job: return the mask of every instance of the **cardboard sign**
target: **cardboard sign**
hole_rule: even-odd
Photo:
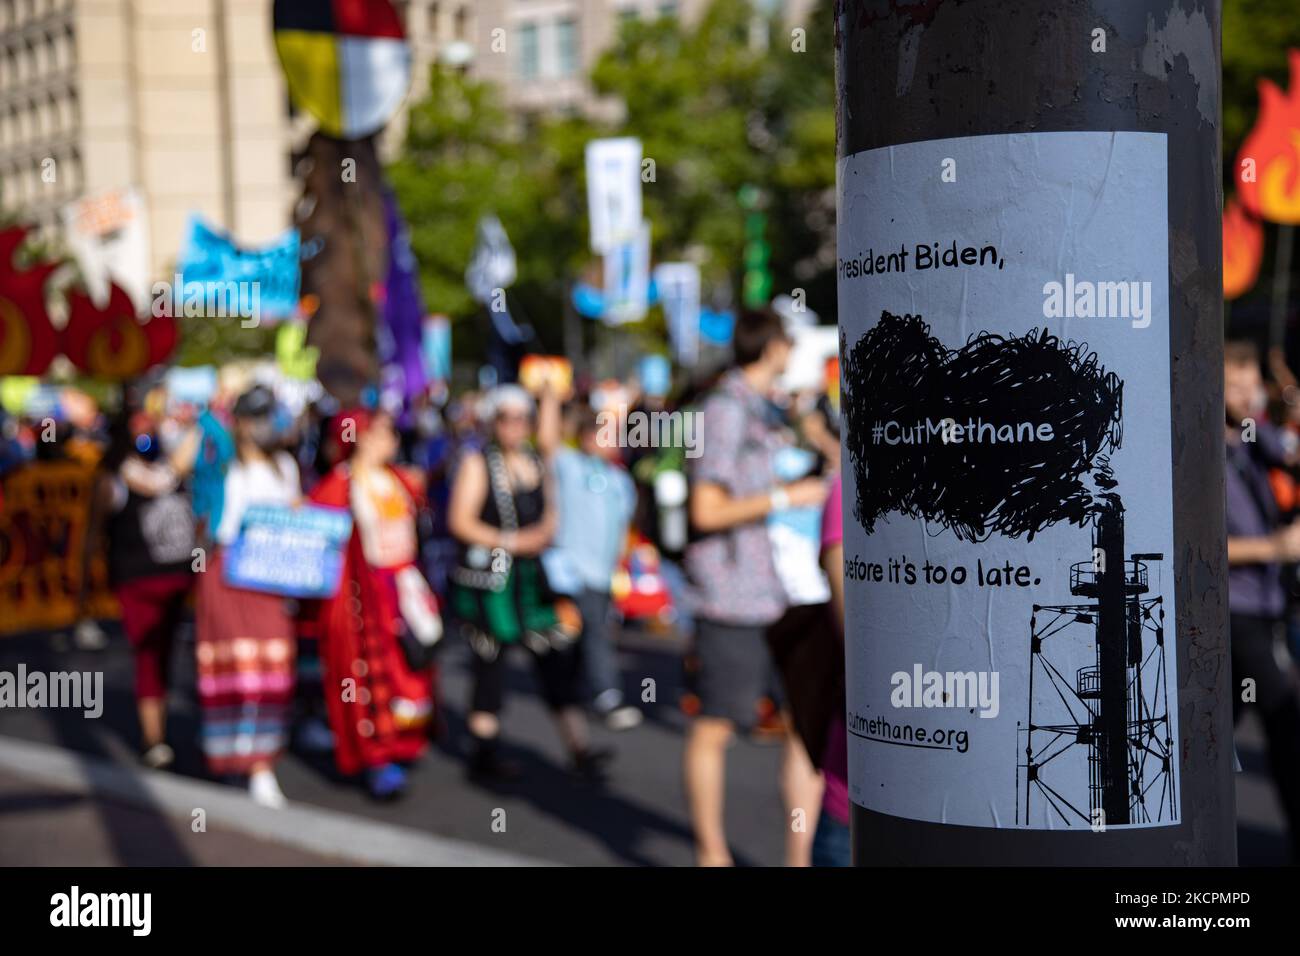
[[[585,158],[590,224],[590,247],[596,254],[605,255],[621,244],[633,240],[641,229],[642,215],[641,173],[642,147],[640,140],[630,137],[591,140],[586,146]]]
[[[77,598],[81,583],[82,556],[90,509],[90,498],[95,466],[77,461],[33,462],[4,477],[0,496],[0,592],[0,634],[71,627],[77,620]],[[87,614],[98,619],[117,617],[118,605],[107,588],[104,562],[98,558],[91,563],[92,584],[88,598]]]
[[[564,357],[532,354],[522,357],[519,368],[519,384],[534,395],[540,394],[544,386],[549,384],[553,392],[562,399],[567,397],[572,391],[573,371],[571,363]]]
[[[301,598],[325,598],[335,595],[339,586],[345,547],[351,534],[352,523],[350,513],[341,509],[305,505],[300,507],[252,506],[244,514],[239,538],[225,552],[223,565],[225,582],[235,587]]]

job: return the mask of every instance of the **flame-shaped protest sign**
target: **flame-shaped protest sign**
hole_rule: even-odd
[[[176,347],[178,336],[175,320],[168,316],[155,316],[146,323],[140,322],[129,296],[118,286],[112,285],[107,303],[103,309],[96,308],[89,296],[80,291],[70,292],[68,321],[62,334],[64,352],[72,363],[83,372],[102,378],[119,381],[135,377],[164,360]]]
[[[1244,141],[1238,156],[1238,187],[1240,200],[1245,208],[1257,217],[1281,224],[1300,225],[1300,50],[1291,50],[1289,54],[1290,72],[1289,89],[1284,93],[1277,85],[1266,79],[1259,82],[1260,110],[1256,123]]]
[[[58,263],[37,263],[20,270],[15,262],[15,253],[26,237],[28,230],[18,227],[0,230],[0,375],[40,375],[46,370],[58,351],[58,339],[45,308],[44,294],[46,280],[57,267]]]
[[[1223,282],[1225,299],[1235,299],[1250,289],[1256,281],[1262,261],[1264,240],[1262,223],[1244,210],[1240,203],[1234,199],[1229,199],[1224,206],[1222,227],[1223,261]]]

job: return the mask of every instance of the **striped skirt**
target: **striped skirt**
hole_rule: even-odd
[[[196,637],[197,683],[202,722],[201,743],[209,771],[215,775],[246,775],[255,764],[273,762],[286,745],[294,692],[295,636],[283,597],[233,588],[222,580],[221,555],[214,548],[205,571],[199,575]]]

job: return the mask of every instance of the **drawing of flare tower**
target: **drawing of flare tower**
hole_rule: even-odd
[[[1017,824],[1028,825],[1038,796],[1066,826],[1116,826],[1177,820],[1172,726],[1168,706],[1163,596],[1148,597],[1148,562],[1163,561],[1163,554],[1135,554],[1124,560],[1124,509],[1117,499],[1110,500],[1093,519],[1093,559],[1070,566],[1070,593],[1093,601],[1089,603],[1032,607],[1028,725],[1020,724],[1017,772]],[[1080,625],[1092,628],[1094,636],[1094,664],[1077,669],[1072,682],[1061,670],[1077,652],[1078,642],[1060,640],[1058,634],[1077,635]],[[1077,747],[1087,748],[1087,811],[1083,810],[1083,772]]]

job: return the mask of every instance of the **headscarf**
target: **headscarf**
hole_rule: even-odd
[[[481,420],[490,424],[505,408],[515,408],[531,415],[535,407],[534,398],[522,387],[515,384],[502,384],[491,389],[483,399],[478,409]]]
[[[331,441],[330,464],[335,465],[350,458],[359,440],[372,426],[376,416],[374,411],[358,406],[341,410],[330,422],[329,435]]]

